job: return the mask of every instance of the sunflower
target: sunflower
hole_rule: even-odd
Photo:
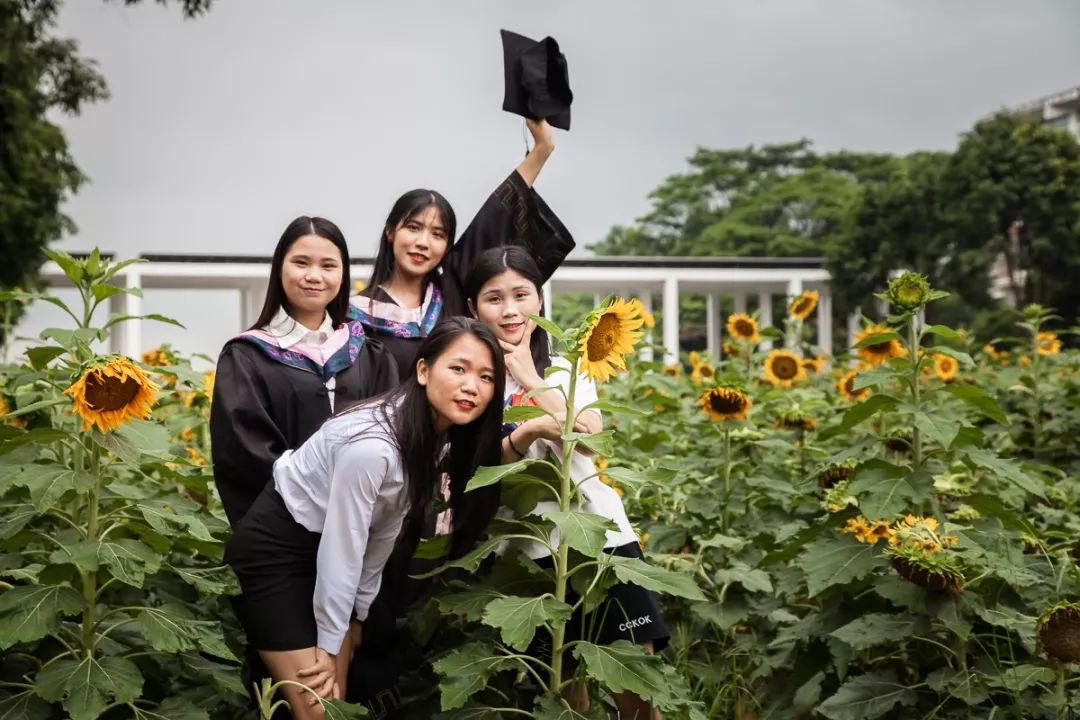
[[[641,300],[637,298],[633,298],[629,302],[630,305],[634,307],[638,314],[642,319],[646,328],[651,329],[655,327],[655,318],[651,312],[649,311]]]
[[[353,290],[354,294],[359,294],[363,292],[366,288],[366,282],[362,280],[357,280],[353,282]]]
[[[193,428],[189,427],[185,427],[180,434],[180,440],[186,443],[192,443],[195,439],[195,432]]]
[[[691,368],[698,367],[702,362],[700,355],[697,351],[689,351],[688,358]]]
[[[703,384],[711,380],[715,377],[715,369],[711,366],[705,363],[701,363],[692,369],[691,380],[693,384],[698,385]]]
[[[859,371],[852,370],[837,381],[836,386],[839,393],[848,399],[856,402],[864,400],[870,393],[870,388],[854,389],[854,381]]]
[[[823,356],[819,356],[815,358],[803,358],[802,365],[808,374],[820,374],[827,364],[829,360]]]
[[[1005,354],[997,349],[991,344],[987,344],[982,347],[982,351],[990,360],[995,361],[1002,359]]]
[[[1061,663],[1074,663],[1080,661],[1080,606],[1068,603],[1061,603],[1051,609],[1041,621],[1038,630],[1040,643],[1045,654]]]
[[[680,377],[682,368],[679,364],[675,363],[676,364],[671,364],[664,367],[662,373],[667,376],[674,377]]]
[[[726,325],[727,330],[730,336],[740,341],[753,344],[760,340],[759,329],[756,320],[750,316],[744,313],[736,313],[729,316]]]
[[[1051,355],[1059,353],[1061,349],[1061,342],[1056,333],[1048,331],[1042,331],[1037,333],[1036,338],[1036,345],[1038,354],[1043,355]]]
[[[102,358],[103,363],[88,369],[64,392],[72,397],[74,410],[83,420],[82,430],[86,431],[95,425],[103,432],[114,430],[132,418],[149,418],[158,386],[149,379],[144,372],[127,357],[115,355]]]
[[[853,518],[848,519],[845,526],[840,532],[853,535],[858,542],[868,542],[872,534],[872,527],[864,517]]]
[[[6,425],[19,428],[25,428],[26,424],[26,420],[24,416],[6,417],[12,411],[10,406],[4,396],[0,394],[0,425]]]
[[[807,374],[799,356],[789,351],[783,350],[772,350],[765,359],[764,368],[764,378],[775,386],[791,387],[795,383],[807,379]]]
[[[141,360],[144,365],[155,367],[164,367],[171,364],[170,359],[168,355],[163,348],[159,347],[155,349],[142,354]]]
[[[873,366],[877,366],[894,357],[905,355],[905,350],[899,341],[893,338],[884,341],[857,348],[858,354],[867,362]],[[862,330],[855,339],[855,345],[869,337],[875,335],[894,332],[889,327],[877,325],[870,325]]]
[[[607,306],[591,312],[578,336],[579,350],[581,357],[580,372],[595,381],[605,382],[626,367],[624,356],[632,352],[636,343],[641,339],[644,320],[639,314],[640,302],[636,305],[615,297]]]
[[[793,300],[789,308],[789,315],[799,321],[805,321],[813,312],[817,305],[819,298],[819,291],[811,290],[802,292],[798,297]]]
[[[948,355],[937,353],[933,355],[933,369],[938,378],[944,381],[950,381],[955,378],[958,368],[958,363],[956,359]]]
[[[791,430],[809,431],[817,429],[817,423],[814,418],[798,410],[791,410],[782,414],[777,421],[775,425],[776,429]]]
[[[731,387],[717,387],[706,390],[699,398],[699,405],[712,421],[738,420],[745,419],[753,403],[748,396],[739,390]]]
[[[209,398],[213,398],[214,385],[216,377],[215,371],[208,371],[203,374],[203,381],[205,394]]]

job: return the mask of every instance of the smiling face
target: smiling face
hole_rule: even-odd
[[[516,271],[509,270],[494,276],[481,287],[472,309],[478,319],[491,329],[499,340],[515,345],[520,344],[524,337],[528,315],[540,315],[542,301],[536,287],[532,282]]]
[[[316,235],[311,234],[299,237],[289,248],[285,255],[281,270],[281,279],[283,290],[293,316],[299,319],[304,316],[321,318],[327,306],[337,295],[341,286],[343,270],[341,251],[331,241]]]
[[[424,386],[437,432],[443,432],[453,425],[465,425],[479,418],[493,398],[495,385],[494,359],[488,346],[472,334],[463,334],[448,345],[444,351],[430,365],[422,359],[417,361],[417,379],[420,385]]]
[[[387,242],[391,243],[393,252],[396,271],[407,277],[424,277],[437,267],[445,255],[449,242],[444,220],[436,206],[430,205],[421,210],[413,216],[401,222],[392,232],[388,231]]]

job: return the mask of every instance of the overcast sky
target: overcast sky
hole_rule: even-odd
[[[696,146],[727,147],[811,138],[819,148],[899,152],[949,148],[976,119],[995,110],[1080,84],[1080,3],[1075,0],[682,0],[675,2],[633,0],[521,2],[498,0],[359,2],[352,0],[216,0],[206,17],[184,21],[176,5],[124,7],[118,0],[67,0],[58,34],[76,39],[83,54],[97,60],[110,86],[111,98],[64,122],[74,156],[91,181],[66,207],[80,231],[63,246],[76,251],[98,246],[123,256],[170,251],[268,255],[288,220],[299,214],[323,214],[342,226],[354,255],[369,255],[391,202],[405,190],[425,185],[443,191],[465,223],[489,191],[516,165],[523,153],[521,120],[502,111],[501,28],[558,40],[567,57],[574,96],[572,132],[557,135],[557,148],[537,186],[583,246],[601,239],[613,224],[628,224],[646,209],[648,192],[678,170]]]

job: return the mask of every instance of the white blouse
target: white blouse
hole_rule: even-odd
[[[274,485],[294,519],[309,531],[322,534],[317,555],[317,575],[313,603],[318,635],[317,646],[332,654],[339,653],[353,610],[362,622],[379,590],[382,571],[392,551],[409,506],[400,456],[391,431],[373,408],[363,407],[330,419],[298,449],[285,452],[274,464]]]

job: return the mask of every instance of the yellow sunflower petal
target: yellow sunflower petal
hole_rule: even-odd
[[[102,433],[114,430],[133,418],[148,418],[151,412],[158,388],[141,369],[125,356],[113,356],[103,364],[94,366],[86,370],[65,392],[72,397],[74,411],[83,421],[82,430],[87,431],[95,425]]]

